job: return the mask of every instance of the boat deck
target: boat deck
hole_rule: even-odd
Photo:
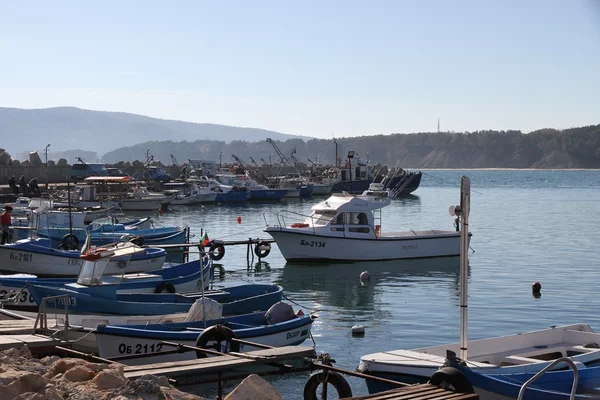
[[[471,394],[455,393],[430,384],[419,384],[391,390],[370,395],[356,397],[346,398],[346,400],[419,400],[423,399],[432,400],[475,400],[480,398],[477,394]]]
[[[433,229],[429,230],[423,230],[417,231],[413,230],[401,232],[385,232],[385,231],[381,233],[380,237],[411,237],[415,236],[436,235],[448,235],[450,234],[455,235],[459,235],[460,233],[456,231],[450,230],[436,230]]]

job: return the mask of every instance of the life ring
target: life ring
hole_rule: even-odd
[[[219,243],[214,243],[210,246],[209,251],[209,255],[212,260],[218,261],[222,259],[224,257],[225,253],[225,248],[223,244]]]
[[[212,349],[220,352],[227,353],[231,351],[236,352],[240,352],[240,344],[236,341],[232,341],[232,339],[237,339],[237,335],[229,328],[223,325],[219,324],[205,329],[198,337],[196,341],[196,347],[207,349]],[[197,350],[196,352],[197,358],[203,358],[208,357],[206,353]],[[225,349],[223,349],[222,342],[225,342]],[[208,342],[216,342],[209,346]]]
[[[155,288],[154,293],[160,294],[161,293],[175,293],[175,287],[171,284],[172,283],[162,282]]]
[[[323,371],[311,375],[305,385],[304,390],[304,400],[318,400],[317,391],[320,384],[331,384],[336,390],[338,394],[338,398],[343,398],[352,397],[352,392],[351,388],[345,379],[340,374],[333,371]]]
[[[254,252],[256,256],[260,258],[264,258],[268,256],[271,250],[271,247],[269,243],[264,241],[262,241],[255,245]]]
[[[443,367],[434,373],[431,377],[429,381],[430,384],[444,388],[453,390],[458,393],[463,393],[467,394],[474,393],[473,387],[468,380],[458,369],[451,367]]]
[[[310,225],[306,223],[294,223],[289,226],[292,228],[300,228],[307,227]]]
[[[79,249],[79,241],[78,237],[73,234],[66,234],[61,240],[61,241],[59,245],[59,249],[64,250],[75,250]]]

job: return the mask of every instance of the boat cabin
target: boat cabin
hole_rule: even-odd
[[[381,232],[381,209],[390,204],[389,192],[383,189],[382,184],[371,184],[370,188],[360,195],[351,195],[346,193],[334,194],[328,199],[312,207],[312,214],[301,224],[291,224],[291,228],[311,228],[316,232],[330,236],[363,235],[367,237],[378,237]]]

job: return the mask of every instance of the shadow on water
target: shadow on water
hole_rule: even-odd
[[[367,308],[372,308],[377,295],[394,286],[412,286],[427,280],[438,281],[442,279],[451,280],[453,286],[458,285],[460,268],[460,257],[442,257],[438,258],[368,262],[313,264],[286,264],[281,275],[273,282],[283,286],[285,293],[292,298],[312,301],[319,304],[348,309]],[[361,274],[364,270],[368,272],[370,279],[365,281],[360,281]]]

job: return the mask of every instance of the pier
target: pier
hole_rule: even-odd
[[[371,395],[345,398],[348,400],[425,400],[475,400],[479,399],[479,395],[472,393],[471,394],[457,393],[429,384],[419,384],[391,390]]]

